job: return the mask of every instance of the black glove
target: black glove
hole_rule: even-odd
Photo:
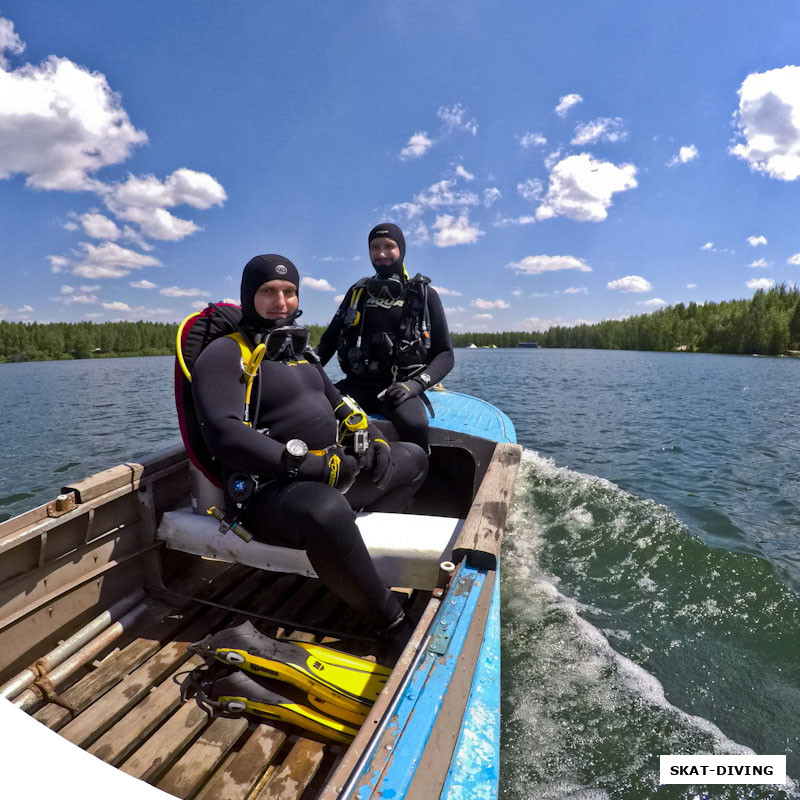
[[[360,471],[360,466],[357,459],[353,456],[349,455],[343,455],[340,463],[338,479],[335,485],[343,495],[351,488]]]
[[[328,449],[322,456],[311,453],[306,455],[298,472],[297,480],[302,480],[323,482],[336,487],[343,493],[347,491],[356,479],[360,469],[358,462],[354,457],[345,455],[343,447],[338,446]]]
[[[402,382],[396,382],[390,385],[386,390],[383,398],[389,407],[393,408],[399,405],[403,402],[422,393],[425,387],[422,382],[416,379],[412,379]]]
[[[391,448],[386,440],[382,438],[378,429],[371,425],[369,446],[366,452],[361,456],[360,467],[371,474],[371,478],[381,492],[388,487],[397,468],[392,456]]]

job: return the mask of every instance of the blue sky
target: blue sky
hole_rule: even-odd
[[[300,297],[306,323],[327,323],[347,286],[370,271],[365,235],[377,221],[393,220],[407,232],[407,270],[427,274],[441,291],[452,330],[530,330],[643,313],[668,303],[746,298],[757,288],[800,279],[800,6],[795,2],[453,2],[176,2],[0,0],[0,228],[0,319],[31,321],[144,319],[174,322],[210,300],[236,299],[242,265],[255,254],[276,251],[294,260],[304,279]]]

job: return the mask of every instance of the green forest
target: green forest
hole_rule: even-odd
[[[592,325],[553,327],[544,332],[452,333],[452,340],[455,347],[478,346],[516,347],[520,342],[536,342],[543,347],[644,350],[658,351],[681,350],[713,353],[778,355],[790,350],[800,350],[800,290],[782,285],[766,291],[758,290],[753,298],[714,303],[677,305],[622,320],[608,320]],[[0,362],[129,356],[172,355],[178,324],[146,322],[70,323],[31,323],[0,321]],[[318,343],[325,327],[310,324],[312,346]]]

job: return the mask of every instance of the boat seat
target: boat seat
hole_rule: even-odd
[[[386,586],[430,590],[436,587],[439,579],[439,564],[448,561],[464,520],[460,518],[377,512],[357,513],[357,524],[380,577]],[[266,544],[255,540],[246,542],[231,532],[219,533],[219,524],[213,517],[194,513],[192,507],[188,507],[164,513],[156,537],[169,548],[196,555],[274,571],[317,577],[305,551]]]

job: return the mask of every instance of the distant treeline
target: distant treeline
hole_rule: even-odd
[[[0,361],[11,362],[129,356],[173,355],[178,325],[152,322],[62,323],[50,323],[46,324],[0,321]],[[323,326],[311,325],[311,344],[315,346],[324,330]]]
[[[572,327],[552,327],[544,332],[452,333],[453,346],[464,347],[473,344],[479,346],[515,347],[521,342],[536,342],[543,347],[665,351],[679,349],[710,353],[779,355],[790,349],[800,349],[800,290],[782,285],[766,291],[758,290],[753,298],[715,303],[680,303],[657,311],[620,320],[608,320],[592,325],[585,324]]]
[[[543,347],[645,350],[665,351],[678,349],[713,353],[778,355],[789,349],[800,349],[800,290],[782,285],[766,291],[758,290],[753,298],[716,303],[677,305],[623,320],[607,320],[597,324],[568,327],[553,327],[544,332],[452,333],[452,340],[455,347],[478,346],[516,347],[520,342],[536,342]],[[177,324],[147,322],[69,323],[28,323],[0,321],[0,361],[8,362],[120,356],[171,355],[174,351]],[[319,342],[325,326],[309,325],[312,347]]]

